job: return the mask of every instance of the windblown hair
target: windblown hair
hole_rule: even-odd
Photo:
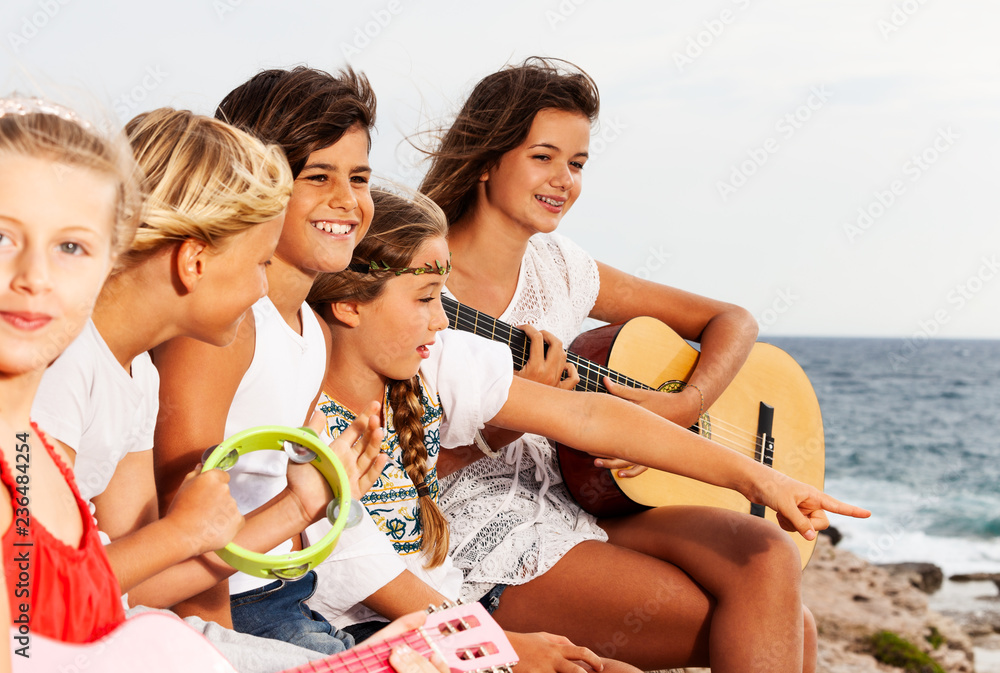
[[[135,157],[146,176],[147,203],[131,249],[123,256],[118,271],[133,266],[171,243],[194,238],[213,248],[220,248],[233,236],[279,216],[286,207],[292,191],[292,177],[280,147],[265,145],[249,135],[220,121],[188,111],[162,108],[136,116],[126,127]]]
[[[27,113],[0,113],[0,153],[47,159],[70,166],[83,168],[105,175],[114,181],[117,192],[111,236],[111,252],[115,257],[126,250],[131,243],[139,220],[143,199],[140,174],[123,134],[105,134],[79,119],[70,110],[36,99],[27,99],[14,96],[0,100],[0,107],[17,104],[23,100],[27,105]],[[57,114],[43,109],[58,110]],[[39,111],[31,111],[38,106]]]
[[[526,138],[536,115],[540,110],[549,109],[581,113],[593,123],[598,118],[600,103],[596,82],[586,73],[567,61],[530,57],[520,64],[507,67],[482,79],[475,87],[451,126],[444,134],[438,149],[429,152],[432,159],[431,166],[420,187],[421,191],[441,207],[450,226],[456,225],[475,203],[477,188],[482,174],[497,164],[503,155],[519,146]]]
[[[347,67],[336,76],[323,71],[300,66],[290,70],[275,69],[262,71],[229,93],[218,106],[215,116],[255,136],[265,143],[281,145],[294,176],[298,176],[311,153],[334,144],[353,126],[361,126],[369,136],[375,122],[376,98],[367,78]]]
[[[352,262],[367,266],[373,259],[396,268],[410,265],[420,246],[430,238],[447,236],[447,224],[441,210],[427,198],[415,193],[413,200],[381,189],[373,189],[374,217],[369,231],[354,250]],[[424,438],[422,418],[424,414],[419,375],[407,381],[390,381],[388,398],[406,472],[415,485],[423,483],[430,471]],[[308,296],[309,303],[329,322],[332,318],[330,303],[348,301],[366,304],[377,299],[395,275],[392,271],[361,273],[349,269],[335,273],[323,273],[317,277]],[[447,522],[433,498],[429,495],[419,497],[420,518],[422,527],[422,549],[428,556],[427,568],[441,565],[447,557],[449,536]]]

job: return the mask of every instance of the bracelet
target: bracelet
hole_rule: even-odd
[[[697,385],[678,380],[672,380],[666,382],[660,386],[658,390],[662,392],[674,393],[678,393],[689,387],[694,389],[699,393],[700,399],[700,406],[698,416],[699,420],[703,415],[705,410],[704,395],[702,390]]]
[[[486,441],[481,430],[477,430],[474,436],[474,441],[476,445],[482,452],[486,456],[490,458],[496,458],[502,455],[502,450],[493,450]]]
[[[700,419],[704,413],[705,408],[703,391],[697,385],[688,383],[685,387],[690,387],[695,389],[699,393],[700,399],[700,406],[698,416]]]

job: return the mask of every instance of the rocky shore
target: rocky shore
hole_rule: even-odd
[[[992,591],[992,577],[971,579],[974,586],[943,578],[939,569],[927,564],[900,564],[884,567],[873,565],[852,553],[834,546],[828,536],[820,536],[814,555],[803,576],[803,599],[815,616],[819,632],[819,673],[880,673],[904,670],[920,673],[1000,673],[1000,599],[981,595]],[[708,669],[685,669],[685,673],[701,673]]]

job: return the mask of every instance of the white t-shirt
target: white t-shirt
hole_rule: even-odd
[[[439,401],[442,414],[425,425],[425,442],[436,442],[440,447],[451,448],[471,444],[475,433],[496,415],[506,402],[513,375],[510,351],[507,347],[468,333],[448,329],[439,334],[420,370],[425,392],[430,399]],[[453,600],[458,597],[463,581],[462,572],[452,564],[450,555],[441,566],[430,569],[423,567],[427,557],[420,551],[399,556],[385,530],[381,531],[367,514],[362,525],[344,532],[333,553],[317,570],[320,579],[317,591],[308,603],[338,627],[382,618],[359,603],[407,569],[447,598]],[[309,535],[312,540],[330,528],[325,520],[309,528]],[[428,446],[428,458],[436,463],[437,447]],[[398,480],[407,478],[400,473],[393,487],[396,491],[406,486]],[[425,420],[435,416],[425,410]],[[327,427],[326,440],[331,436]]]
[[[114,473],[118,463],[127,453],[151,450],[158,407],[158,374],[146,352],[133,359],[130,375],[116,359],[92,321],[88,320],[82,332],[45,372],[32,406],[31,416],[47,434],[65,444],[76,452],[74,472],[82,498],[88,501],[104,492]]]
[[[311,308],[304,302],[300,309],[303,331],[301,335],[290,328],[269,298],[265,296],[252,306],[255,323],[255,349],[252,362],[240,383],[227,417],[225,437],[259,425],[302,426],[324,377],[327,356],[325,340],[317,318]],[[258,451],[243,456],[230,471],[230,490],[242,513],[247,513],[259,507],[281,492],[286,486],[287,456],[281,451]],[[266,585],[272,581],[237,572],[229,580],[230,594],[238,594]],[[269,553],[280,554],[291,552],[291,542],[284,542]]]

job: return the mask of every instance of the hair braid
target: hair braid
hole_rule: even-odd
[[[425,411],[421,401],[419,376],[407,380],[390,382],[388,397],[393,416],[393,422],[402,453],[404,468],[415,486],[424,482],[429,471],[427,465],[428,454],[424,440],[422,417]],[[420,518],[422,529],[421,549],[427,554],[428,560],[425,567],[431,568],[439,566],[446,560],[449,547],[449,532],[447,522],[432,496],[428,493],[419,497]]]

